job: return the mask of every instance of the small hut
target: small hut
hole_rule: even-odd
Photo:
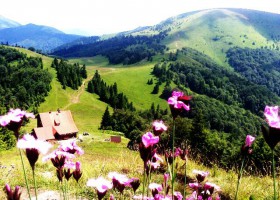
[[[38,139],[50,141],[48,140],[63,140],[75,137],[77,136],[78,130],[77,126],[76,126],[74,121],[70,110],[62,111],[58,110],[54,112],[39,113],[37,116],[37,128],[34,128],[33,135]]]

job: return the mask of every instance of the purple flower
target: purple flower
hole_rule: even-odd
[[[182,194],[180,192],[176,192],[175,190],[174,195],[174,200],[182,200],[183,198]]]
[[[277,106],[272,107],[268,106],[266,106],[264,112],[265,117],[269,127],[262,125],[262,130],[264,138],[267,143],[270,147],[273,150],[280,140],[280,124],[279,111],[279,107]]]
[[[159,195],[159,191],[160,193],[163,189],[161,184],[154,183],[150,183],[149,186],[149,188],[152,192],[153,197],[155,197],[158,193]]]
[[[256,138],[250,135],[247,135],[246,138],[245,143],[245,147],[251,147],[251,146],[253,143],[255,139]]]
[[[140,185],[140,181],[139,178],[134,178],[130,179],[130,184],[133,189],[134,193],[134,195],[136,191]]]
[[[105,196],[107,191],[110,189],[112,189],[113,186],[111,182],[107,180],[102,177],[100,177],[96,179],[89,179],[87,182],[87,186],[96,188],[98,196],[98,199],[100,200]]]
[[[158,136],[154,136],[151,132],[148,132],[142,136],[142,142],[146,148],[147,148],[153,145],[158,143],[159,142],[159,138]]]
[[[197,193],[195,190],[191,195],[191,196],[186,198],[186,200],[196,200],[197,198]]]
[[[112,179],[113,187],[117,189],[118,189],[119,192],[122,193],[126,186],[130,186],[130,184],[132,180],[127,177],[126,175],[117,173],[118,172],[110,172],[108,175],[108,177]]]
[[[209,190],[211,195],[212,193],[213,195],[214,190],[218,191],[217,192],[221,191],[221,188],[217,185],[213,183],[207,182],[204,184],[204,189],[207,190]]]
[[[10,109],[10,110],[6,115],[0,116],[0,126],[1,126],[5,127],[14,132],[17,139],[19,135],[18,132],[22,124],[23,119],[31,118],[35,118],[34,114],[32,113],[28,113],[17,108],[18,109]]]
[[[62,141],[60,144],[59,149],[65,152],[67,152],[73,154],[78,153],[76,154],[80,155],[84,154],[84,151],[76,144],[76,140],[67,140],[69,141],[65,140],[67,141]]]
[[[202,187],[201,186],[200,184],[196,182],[197,183],[189,183],[189,187],[193,189],[194,190],[196,190]]]
[[[268,106],[266,106],[264,112],[264,114],[266,118],[266,120],[270,127],[274,127],[275,128],[280,129],[280,119],[278,114],[279,112],[279,107],[277,106],[272,107]]]
[[[209,174],[209,172],[201,171],[197,170],[193,170],[193,173],[196,174],[196,177],[199,183],[204,181],[205,179]]]
[[[183,92],[173,91],[172,95],[173,96],[169,97],[168,102],[169,105],[176,109],[183,109],[189,111],[187,110],[191,110],[190,109],[189,105],[187,105],[183,102],[189,102],[191,100],[191,96],[185,96]]]
[[[6,184],[5,187],[5,191],[7,195],[7,200],[20,200],[21,193],[20,191],[20,187],[18,186],[16,186],[14,191],[12,190],[8,184]]]
[[[44,154],[46,154],[48,151],[52,146],[50,143],[43,141],[35,139],[34,137],[28,134],[25,134],[22,139],[18,140],[17,144],[17,148],[24,149],[26,150],[26,155],[33,170],[34,170],[35,164],[37,162],[39,155],[39,153]]]
[[[152,125],[153,125],[153,131],[155,135],[156,136],[162,135],[160,134],[168,129],[167,128],[164,124],[162,120],[158,121],[157,119],[156,121],[154,121]]]
[[[75,171],[74,169],[73,175],[74,179],[78,182],[82,175],[81,168],[81,164],[78,160],[75,164]]]

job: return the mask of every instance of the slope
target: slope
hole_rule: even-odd
[[[4,29],[0,30],[0,42],[4,43],[8,43],[11,45],[17,45],[27,47],[33,47],[42,51],[47,52],[56,47],[73,41],[83,36],[66,34],[54,28],[46,26],[41,26],[33,24],[26,24],[28,25],[23,25]]]
[[[258,15],[257,11],[246,12],[238,9],[234,10],[228,9],[215,9],[211,10],[206,10],[195,13],[191,15],[181,15],[168,20],[169,23],[163,22],[163,26],[162,29],[170,29],[170,32],[164,42],[172,50],[180,49],[184,47],[191,47],[209,56],[221,65],[225,65],[226,58],[225,53],[228,49],[234,46],[256,48],[273,45],[273,41],[264,34],[264,30],[267,30],[266,26],[273,26],[274,21],[265,20],[268,14]],[[259,20],[265,21],[268,23],[259,23],[257,27],[255,22]],[[280,22],[280,15],[277,15],[276,21]],[[277,33],[280,33],[279,28]]]

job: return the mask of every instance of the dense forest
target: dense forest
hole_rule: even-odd
[[[266,48],[257,49],[241,48],[236,47],[228,50],[227,53],[227,57],[230,65],[238,72],[251,82],[256,84],[265,86],[266,88],[275,93],[279,96],[280,94],[280,52],[275,50],[266,49]]]
[[[279,101],[279,97],[264,86],[260,86],[239,75],[234,71],[221,67],[205,55],[192,49],[186,48],[170,54],[168,60],[162,61],[156,64],[151,73],[157,78],[156,85],[166,84],[160,96],[165,99],[171,96],[173,89],[170,83],[174,83],[178,86],[176,90],[182,90],[189,94],[188,89],[191,89],[193,98],[190,105],[192,109],[187,113],[183,113],[180,118],[176,118],[176,144],[179,146],[186,142],[190,149],[190,155],[200,159],[205,165],[215,165],[229,169],[238,166],[240,162],[239,157],[241,147],[247,134],[256,135],[257,139],[254,151],[255,151],[251,158],[251,163],[248,164],[247,169],[252,171],[252,173],[260,173],[265,174],[269,173],[270,163],[270,151],[263,138],[261,132],[261,124],[264,123],[262,113],[266,104],[274,105]],[[158,119],[162,119],[171,127],[172,123],[172,119],[168,112],[157,108],[153,105],[150,110],[132,112],[115,109],[111,115],[106,108],[102,119],[101,126],[110,129],[123,132],[131,141],[128,146],[133,149],[139,140],[141,134],[149,128],[152,120]],[[165,149],[170,147],[169,138],[170,132],[168,131],[161,143],[161,147]],[[147,84],[155,84],[150,79]]]
[[[4,114],[11,108],[20,108],[25,110],[29,109],[36,113],[38,105],[45,100],[44,99],[48,94],[51,88],[50,84],[52,79],[51,75],[48,71],[43,69],[42,59],[38,57],[29,57],[15,49],[10,48],[2,46],[0,46],[0,111],[0,115]],[[5,130],[0,128],[0,149],[6,149],[11,147],[15,144],[9,132]]]
[[[57,73],[57,77],[61,84],[64,90],[65,88],[66,90],[66,86],[70,87],[75,90],[78,89],[79,86],[81,86],[83,77],[84,78],[87,78],[87,74],[86,67],[84,64],[81,68],[80,65],[78,63],[72,64],[69,63],[64,60],[60,60],[60,63],[56,57],[53,61],[51,66],[56,69]]]
[[[106,56],[111,64],[116,64],[123,63],[124,65],[131,64],[138,62],[144,59],[151,60],[153,56],[159,53],[163,53],[166,47],[159,42],[163,40],[167,33],[163,32],[159,34],[151,36],[118,36],[105,40],[97,41],[91,44],[81,45],[75,45],[68,48],[61,49],[52,53],[57,56],[70,57],[89,57],[93,56],[100,55]]]
[[[160,82],[166,82],[174,81],[177,85],[189,88],[194,92],[199,94],[203,94],[216,99],[228,105],[235,105],[251,111],[253,113],[261,116],[265,105],[270,104],[275,104],[280,101],[280,98],[266,87],[258,85],[247,79],[233,72],[218,65],[205,55],[192,49],[186,48],[172,55],[172,62],[165,62],[156,64],[152,72],[157,78],[158,76]],[[176,62],[177,58],[184,57]]]

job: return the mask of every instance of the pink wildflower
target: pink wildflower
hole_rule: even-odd
[[[20,191],[20,187],[18,186],[16,186],[14,191],[12,190],[8,184],[6,184],[4,190],[5,188],[5,191],[7,195],[7,200],[20,200],[21,193]]]
[[[213,193],[213,191],[211,192],[211,190],[216,190],[217,192],[221,191],[221,188],[217,185],[213,183],[207,182],[204,184],[204,189],[209,190],[210,190],[211,194]]]
[[[96,188],[98,196],[98,199],[100,200],[105,196],[107,191],[110,189],[112,189],[113,186],[111,182],[107,180],[102,177],[100,177],[96,179],[89,179],[87,182],[87,186]]]
[[[202,187],[201,186],[200,184],[196,182],[197,183],[189,183],[189,187],[193,189],[194,190],[196,190]]]
[[[113,183],[113,187],[118,189],[120,193],[123,193],[123,189],[124,190],[126,186],[130,186],[131,180],[132,179],[129,179],[126,175],[120,174],[116,172],[110,172],[108,175],[109,178],[111,178]]]
[[[25,134],[22,139],[18,140],[17,145],[17,147],[21,149],[25,149],[26,153],[26,155],[33,170],[34,170],[35,164],[37,162],[39,155],[39,153],[44,154],[46,154],[48,151],[52,146],[50,143],[43,141],[35,139],[34,137],[28,134]]]
[[[191,97],[189,96],[185,96],[183,92],[173,91],[172,95],[168,100],[168,104],[172,106],[173,108],[178,109],[182,109],[182,108],[188,111],[189,109],[190,111],[190,109],[189,105],[187,105],[183,102],[185,101],[187,102],[191,100]]]
[[[255,139],[256,138],[250,135],[247,135],[246,138],[245,143],[245,147],[251,147],[251,146],[253,143]]]
[[[67,141],[62,141],[60,144],[59,149],[65,152],[72,153],[70,154],[78,153],[76,154],[80,155],[84,154],[84,151],[76,144],[76,140],[67,140],[69,141],[65,140]]]
[[[151,132],[148,132],[142,136],[142,142],[146,148],[147,148],[153,145],[158,143],[159,142],[159,138],[158,136],[154,136]]]
[[[167,128],[164,124],[162,120],[159,121],[157,120],[153,122],[153,129],[155,136],[158,136],[163,132],[167,130]]]
[[[265,118],[266,116],[266,121],[267,121],[270,127],[279,128],[280,130],[280,120],[278,112],[279,114],[279,107],[277,106],[272,107],[268,106],[266,106],[264,112]]]
[[[205,179],[209,174],[209,172],[201,171],[197,170],[193,170],[193,173],[196,174],[196,179],[197,177],[198,182],[201,182],[205,180]]]
[[[0,126],[1,126],[5,127],[14,132],[15,135],[18,140],[19,134],[19,130],[22,124],[23,119],[31,118],[35,118],[34,114],[32,113],[28,113],[17,108],[18,109],[10,109],[10,110],[6,115],[0,116]]]
[[[176,192],[175,190],[174,195],[174,199],[177,200],[182,200],[183,198],[182,194],[180,192]]]
[[[152,192],[153,197],[155,197],[158,193],[159,195],[159,191],[160,193],[163,189],[161,184],[154,183],[150,183],[149,186],[149,188]]]
[[[78,182],[82,175],[81,168],[81,164],[78,160],[75,164],[75,171],[73,172],[73,176],[76,181]]]

